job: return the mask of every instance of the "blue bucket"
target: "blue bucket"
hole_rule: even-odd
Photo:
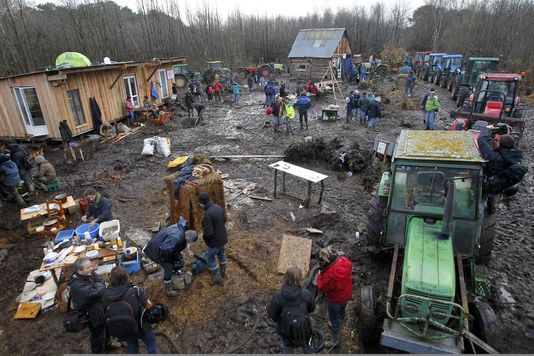
[[[89,232],[91,238],[93,238],[93,239],[98,237],[99,225],[97,222],[92,228],[89,228],[89,224],[84,224],[77,227],[75,231],[76,235],[80,237],[81,240],[85,239],[85,232]]]

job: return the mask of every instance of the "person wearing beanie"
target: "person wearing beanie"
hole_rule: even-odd
[[[0,154],[0,207],[4,206],[3,205],[3,201],[7,201],[9,198],[13,198],[21,208],[25,206],[24,201],[18,192],[17,186],[20,182],[20,178],[19,171],[16,164],[11,160],[9,155],[5,154]]]
[[[226,219],[225,217],[224,210],[218,205],[212,202],[208,194],[204,192],[201,192],[198,197],[198,201],[202,208],[205,210],[202,222],[203,230],[203,238],[208,248],[208,253],[207,260],[208,267],[213,276],[212,285],[218,285],[222,284],[226,273],[226,259],[224,247],[228,240],[227,232],[225,226]],[[216,256],[219,263],[219,269],[215,258]]]
[[[321,261],[322,268],[317,278],[317,287],[320,292],[326,295],[328,302],[328,310],[329,320],[328,324],[331,329],[333,336],[333,341],[325,343],[325,347],[332,348],[340,344],[341,332],[342,323],[345,317],[345,311],[347,302],[352,298],[352,281],[351,277],[352,269],[352,264],[348,258],[344,256],[340,256],[326,249],[319,250],[319,257]]]
[[[33,180],[36,187],[43,190],[46,190],[46,184],[50,182],[56,178],[56,171],[52,164],[45,159],[41,154],[33,159],[37,165],[37,173],[33,175]]]

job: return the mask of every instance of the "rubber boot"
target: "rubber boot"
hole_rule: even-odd
[[[220,266],[220,274],[222,278],[225,278],[226,270],[226,263],[221,263]]]
[[[166,296],[170,297],[174,297],[177,296],[177,292],[173,290],[172,285],[172,281],[170,280],[168,281],[164,280],[165,290],[165,292]]]
[[[218,269],[211,270],[211,272],[213,277],[211,283],[211,285],[222,285],[223,283],[223,279],[220,274]]]
[[[332,330],[333,339],[330,341],[325,342],[325,348],[330,349],[331,349],[338,346],[340,344],[341,338],[340,331],[339,329],[337,330]]]

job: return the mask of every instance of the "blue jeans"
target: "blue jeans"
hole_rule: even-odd
[[[280,129],[281,125],[281,119],[275,115],[273,113],[272,123],[275,129]]]
[[[365,123],[366,110],[358,109],[359,116],[360,120],[360,123]]]
[[[334,304],[330,302],[328,302],[328,312],[330,324],[332,329],[338,331],[341,327],[341,323],[345,317],[346,302],[345,304]]]
[[[157,354],[157,348],[155,335],[152,329],[144,333],[144,335],[139,337],[135,336],[129,337],[121,341],[127,341],[127,350],[128,354],[139,354],[139,339],[143,340],[149,354]]]
[[[225,264],[226,262],[226,258],[224,248],[224,246],[220,247],[208,247],[207,256],[207,262],[209,270],[216,270],[217,268],[217,263],[215,259],[216,255],[218,259],[220,264]]]
[[[234,98],[234,101],[236,104],[239,103],[240,95],[241,94],[233,94]]]
[[[426,114],[425,121],[426,119],[425,128],[427,130],[433,130],[434,128],[434,124],[435,120],[436,112],[432,111],[431,112],[427,112]]]
[[[377,122],[377,118],[370,118],[368,126],[369,128],[374,127],[376,126]]]
[[[130,123],[134,123],[134,120],[135,114],[132,110],[132,112],[129,112]]]

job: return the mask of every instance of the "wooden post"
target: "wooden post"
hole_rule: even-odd
[[[276,168],[274,171],[274,189],[273,198],[277,197],[276,196],[277,186],[277,172],[278,172]]]

